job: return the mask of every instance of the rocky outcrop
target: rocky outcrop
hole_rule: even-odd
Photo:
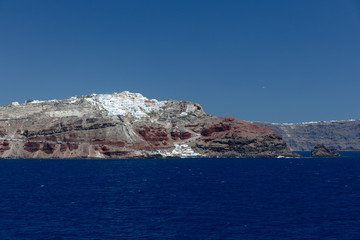
[[[262,122],[253,122],[254,124],[267,127],[283,138],[291,150],[296,151],[310,151],[318,144],[323,144],[329,147],[342,151],[360,150],[360,120],[351,120],[347,121],[314,122],[291,124],[285,124]]]
[[[311,156],[314,157],[339,157],[341,156],[336,149],[330,149],[321,144],[317,144],[311,152]]]
[[[122,93],[92,95],[62,100],[40,101],[32,101],[25,104],[16,104],[0,107],[0,157],[5,158],[137,158],[172,157],[258,157],[297,156],[288,149],[284,141],[268,128],[259,126],[233,118],[226,118],[207,115],[199,104],[183,101],[160,101],[147,99],[140,94]]]
[[[8,140],[2,140],[4,141],[0,142],[0,153],[2,153],[6,151],[10,150],[10,144]]]
[[[285,142],[277,135],[270,130],[264,127],[257,126],[253,124],[230,117],[209,117],[207,120],[196,125],[192,125],[186,126],[188,129],[200,135],[195,147],[199,151],[204,153],[209,156],[244,157],[260,157],[286,155],[289,155],[289,151],[286,146]]]

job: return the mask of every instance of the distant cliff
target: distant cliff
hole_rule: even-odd
[[[360,120],[350,120],[346,121],[315,122],[293,124],[283,124],[263,122],[252,122],[259,126],[265,126],[281,136],[286,142],[292,151],[310,151],[318,144],[323,144],[327,147],[333,148],[344,151],[349,150],[360,150]]]
[[[267,128],[229,117],[219,117],[207,115],[199,104],[183,101],[176,101],[172,100],[162,101],[147,98],[137,93],[124,92],[111,94],[97,94],[60,100],[41,101],[29,100],[24,104],[14,103],[0,108],[0,158],[146,158],[169,157],[260,157],[295,156],[288,148],[282,138]]]

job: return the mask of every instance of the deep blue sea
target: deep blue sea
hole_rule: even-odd
[[[239,159],[171,159],[113,160],[0,160],[0,239],[192,239],[360,239],[360,152],[347,152],[343,158]]]

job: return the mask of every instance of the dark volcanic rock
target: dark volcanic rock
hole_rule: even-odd
[[[321,144],[317,144],[311,152],[311,156],[314,157],[337,157],[341,156],[336,149],[330,149]]]
[[[35,152],[39,151],[40,149],[40,143],[36,142],[26,142],[24,145],[24,150],[25,150],[32,153]]]
[[[8,140],[3,140],[5,141],[0,142],[0,152],[6,152],[4,151],[10,150],[10,146],[8,145],[10,145]]]
[[[43,144],[43,146],[42,151],[46,153],[47,154],[51,154],[53,153],[55,148],[55,144],[53,143],[49,143],[47,142]]]

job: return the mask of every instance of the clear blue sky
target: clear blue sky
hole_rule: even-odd
[[[13,100],[22,102],[28,99],[61,99],[76,95],[120,92],[126,90],[141,93],[145,96],[162,100],[170,99],[194,101],[202,105],[207,113],[220,116],[234,116],[243,120],[282,122],[293,122],[360,118],[360,1],[334,1],[330,0],[318,1],[256,1],[209,1],[179,1],[135,1],[96,1],[84,0],[52,1],[0,0],[0,80],[1,84],[0,105],[10,104]]]

